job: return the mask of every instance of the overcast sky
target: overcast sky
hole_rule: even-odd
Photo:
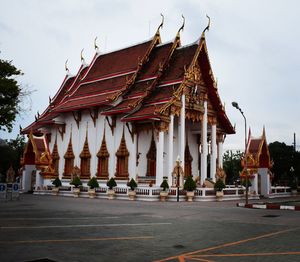
[[[31,95],[32,103],[31,110],[28,110],[17,119],[14,130],[11,134],[0,132],[0,138],[15,138],[19,130],[19,124],[25,127],[32,122],[37,111],[42,113],[48,103],[48,96],[54,97],[65,75],[64,64],[67,59],[70,72],[75,74],[80,66],[80,50],[84,48],[83,56],[89,63],[95,52],[93,45],[94,38],[98,36],[98,44],[102,52],[118,49],[147,39],[152,36],[160,22],[160,13],[164,13],[165,21],[161,34],[163,43],[173,39],[182,22],[181,13],[186,17],[186,23],[182,37],[182,45],[188,44],[198,39],[207,24],[206,13],[211,17],[211,29],[206,35],[209,54],[214,74],[217,78],[220,97],[225,105],[228,117],[236,128],[236,135],[226,136],[225,149],[243,149],[244,122],[241,114],[231,106],[231,101],[237,101],[244,112],[253,136],[260,136],[265,124],[268,142],[280,141],[292,145],[294,131],[298,136],[296,141],[300,142],[300,91],[299,87],[300,65],[300,1],[294,0],[173,0],[165,1],[117,0],[84,0],[25,0],[2,0],[0,12],[0,59],[12,60],[14,64],[24,72],[24,76],[18,78],[22,85],[36,91]]]

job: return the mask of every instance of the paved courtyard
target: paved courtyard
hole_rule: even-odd
[[[73,198],[49,196],[38,196],[25,194],[17,201],[0,202],[0,261],[140,261],[300,261],[300,212],[295,211],[246,209],[236,207],[236,202],[195,202],[191,203],[183,202],[139,202],[98,199]]]

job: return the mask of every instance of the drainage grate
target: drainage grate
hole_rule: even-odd
[[[174,245],[173,247],[177,249],[181,249],[186,247],[185,246],[178,244],[180,245]]]
[[[27,262],[55,262],[57,261],[53,260],[47,258],[43,258],[41,259],[26,261]]]
[[[279,215],[265,215],[263,216],[262,217],[270,218],[279,217]]]

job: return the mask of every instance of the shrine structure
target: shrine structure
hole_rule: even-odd
[[[72,76],[66,67],[67,73],[55,96],[49,99],[49,104],[43,113],[37,115],[35,121],[21,132],[29,135],[29,140],[23,156],[23,188],[27,189],[32,183],[30,177],[35,169],[35,186],[48,186],[57,175],[62,179],[63,184],[69,184],[73,167],[79,167],[81,171],[81,180],[85,183],[94,175],[102,185],[111,177],[115,177],[118,185],[126,184],[129,179],[134,178],[139,184],[159,186],[165,177],[172,186],[172,174],[178,155],[185,175],[192,176],[199,181],[200,187],[208,177],[215,182],[216,169],[222,167],[223,144],[226,134],[235,134],[234,129],[227,116],[218,92],[218,87],[211,67],[204,33],[210,28],[207,26],[197,41],[185,46],[181,45],[180,34],[185,24],[179,29],[174,40],[166,43],[161,42],[160,32],[163,21],[151,39],[113,52],[101,53],[95,44],[96,54],[89,65],[81,56],[82,63],[76,75]]]
[[[272,162],[271,162],[269,150],[266,138],[265,128],[263,128],[262,136],[256,137],[251,136],[251,132],[249,131],[248,141],[246,154],[247,160],[247,167],[246,165],[245,156],[242,160],[242,165],[243,169],[241,173],[241,179],[244,180],[246,179],[246,173],[248,174],[248,178],[251,186],[249,187],[252,194],[256,194],[266,196],[266,197],[272,193],[271,186],[271,173],[270,169],[272,166]]]

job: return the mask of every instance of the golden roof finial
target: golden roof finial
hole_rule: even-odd
[[[99,48],[96,41],[97,41],[97,35],[94,40],[94,47],[97,53],[99,50]]]
[[[84,49],[82,49],[80,55],[81,60],[82,64],[85,64],[85,60],[83,56],[83,53]]]
[[[183,31],[184,30],[185,22],[185,18],[182,14],[183,22],[183,24],[182,25],[179,29],[177,33],[176,37],[180,37],[180,31]]]
[[[163,29],[164,20],[164,16],[161,12],[160,16],[161,14],[162,19],[161,23],[158,27],[157,32],[156,30],[156,34],[159,34],[159,31],[162,27]]]
[[[207,14],[206,16],[208,19],[208,24],[205,29],[204,29],[202,33],[202,37],[205,37],[205,32],[208,31],[209,31],[211,20],[209,16]]]
[[[67,74],[69,74],[69,70],[67,65],[68,61],[68,58],[65,62],[65,70]]]

